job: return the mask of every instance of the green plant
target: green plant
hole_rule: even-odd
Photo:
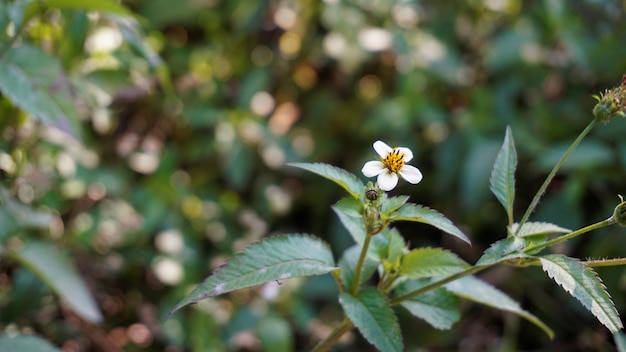
[[[170,315],[185,306],[203,299],[271,281],[331,273],[339,289],[338,300],[345,314],[343,321],[312,350],[325,352],[345,333],[355,328],[380,351],[403,351],[401,331],[393,307],[399,305],[438,329],[449,329],[460,317],[460,297],[520,315],[542,329],[552,339],[553,331],[543,322],[501,291],[478,278],[474,275],[499,264],[519,267],[540,266],[549,277],[575,298],[615,335],[618,345],[623,337],[619,333],[623,326],[613,302],[593,267],[626,264],[626,258],[595,260],[585,260],[543,251],[549,247],[599,228],[618,223],[623,226],[626,204],[620,196],[620,203],[606,220],[572,231],[551,223],[528,221],[548,186],[565,160],[597,122],[607,123],[616,116],[623,116],[626,83],[600,96],[594,111],[595,117],[572,144],[554,167],[538,191],[519,222],[514,222],[515,178],[517,154],[511,128],[507,128],[503,144],[495,160],[490,179],[490,188],[507,213],[506,237],[492,244],[474,265],[470,265],[455,254],[442,248],[429,247],[410,249],[398,230],[391,226],[394,222],[405,221],[427,223],[470,244],[468,237],[442,214],[425,206],[408,202],[408,196],[390,196],[380,189],[391,190],[397,185],[399,175],[415,184],[422,180],[421,172],[414,167],[404,164],[412,159],[412,152],[406,148],[390,148],[380,140],[373,144],[381,160],[366,163],[362,171],[368,177],[378,176],[378,182],[365,185],[354,175],[342,169],[322,163],[310,164],[297,163],[291,165],[320,175],[342,186],[350,194],[332,207],[356,244],[344,252],[336,265],[329,246],[314,237],[302,234],[274,236],[252,245],[218,269],[171,310]]]

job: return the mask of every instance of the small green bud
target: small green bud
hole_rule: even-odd
[[[370,206],[366,206],[364,210],[364,218],[366,229],[368,235],[374,235],[378,233],[382,230],[383,226],[380,218],[380,214],[378,209],[374,207]]]
[[[592,111],[595,117],[598,121],[606,124],[612,119],[617,116],[625,117],[626,105],[626,75],[623,75],[621,85],[617,87],[607,90],[599,96],[593,96],[598,102],[594,107]]]
[[[365,198],[370,201],[375,201],[379,199],[382,193],[378,186],[379,185],[375,185],[371,182],[368,182],[368,183],[365,189]]]
[[[613,216],[617,223],[621,226],[626,226],[626,202],[620,194],[619,197],[621,202],[615,207]]]

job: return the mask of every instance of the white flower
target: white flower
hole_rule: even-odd
[[[373,145],[374,149],[380,157],[380,161],[370,161],[364,164],[361,172],[367,177],[371,177],[378,176],[377,181],[380,188],[385,191],[391,190],[398,184],[398,174],[407,181],[412,184],[418,184],[422,179],[422,174],[416,167],[409,165],[405,165],[414,157],[410,149],[403,147],[392,148],[382,141],[378,140]]]

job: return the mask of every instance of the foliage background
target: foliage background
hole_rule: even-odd
[[[289,161],[322,161],[358,174],[363,163],[375,156],[370,144],[377,139],[411,148],[425,179],[417,187],[403,184],[392,193],[410,195],[412,201],[435,208],[453,220],[473,239],[470,247],[431,228],[414,224],[399,227],[412,246],[444,246],[473,263],[489,244],[505,236],[505,215],[488,189],[488,177],[507,124],[512,126],[520,160],[516,210],[522,212],[556,160],[591,118],[592,95],[619,84],[626,67],[625,3],[618,1],[571,1],[471,0],[459,2],[421,1],[280,1],[206,0],[202,1],[132,0],[122,2],[131,14],[96,10],[98,1],[82,1],[82,9],[57,9],[50,0],[28,21],[16,40],[10,10],[30,1],[2,1],[2,55],[24,45],[35,45],[56,58],[67,75],[80,120],[48,120],[29,116],[4,90],[0,102],[0,171],[2,187],[23,205],[24,218],[10,225],[7,202],[3,202],[0,241],[8,248],[37,238],[68,254],[90,289],[105,319],[99,324],[88,323],[71,311],[27,268],[4,254],[0,259],[0,330],[34,332],[66,350],[269,351],[306,350],[340,318],[334,285],[329,277],[287,281],[212,299],[164,319],[170,308],[230,255],[262,237],[277,233],[308,232],[326,239],[338,254],[352,241],[329,209],[343,191],[325,180],[284,166]],[[469,304],[453,330],[440,332],[400,311],[407,350],[613,350],[610,333],[536,268],[520,269],[503,268],[487,272],[483,277],[512,296],[556,331],[556,339],[550,342],[539,329],[513,316]],[[626,121],[621,119],[597,128],[573,154],[532,219],[545,220],[573,229],[607,218],[626,187]],[[624,256],[624,230],[612,226],[568,243],[557,251],[584,258]],[[620,268],[598,269],[622,314],[626,311],[626,277]],[[369,350],[358,335],[352,335],[338,350]],[[27,221],[44,213],[53,216],[42,225]],[[76,141],[58,130],[67,123],[75,131]]]

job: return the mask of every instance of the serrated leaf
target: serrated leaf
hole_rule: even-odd
[[[386,298],[378,291],[372,288],[365,288],[355,296],[345,293],[339,294],[339,301],[347,316],[357,328],[363,336],[368,341],[381,351],[392,352],[396,351],[401,352],[403,348],[402,338],[397,319]]]
[[[67,305],[79,315],[86,320],[95,323],[102,321],[102,316],[96,303],[92,295],[82,279],[72,264],[68,256],[49,244],[41,242],[28,242],[20,249],[10,254],[23,265],[31,270],[43,280],[53,291],[59,295],[63,302]]]
[[[519,304],[507,295],[491,285],[473,276],[467,276],[444,285],[446,289],[463,298],[495,308],[514,313],[526,319],[540,328],[552,339],[555,336],[552,330],[534,315],[522,309]]]
[[[413,250],[403,256],[401,263],[400,275],[413,278],[422,278],[453,275],[466,269],[470,266],[452,252],[438,248],[433,248],[427,247]]]
[[[61,350],[57,348],[44,339],[35,335],[17,335],[13,336],[6,334],[2,334],[0,337],[0,351],[4,352],[17,351],[40,352],[60,352]]]
[[[339,262],[339,266],[342,270],[340,276],[345,287],[348,288],[352,287],[355,273],[355,270],[362,247],[360,245],[356,245],[344,251],[342,258]],[[380,262],[372,259],[370,256],[366,256],[362,269],[360,279],[360,285],[372,276],[376,270]]]
[[[396,213],[391,216],[391,221],[398,221],[402,220],[407,221],[411,221],[425,223],[435,227],[464,241],[469,244],[471,244],[469,238],[448,219],[437,211],[424,206],[411,203],[407,203],[397,210]]]
[[[460,298],[457,296],[440,287],[409,299],[401,302],[401,305],[405,308],[412,314],[417,317],[424,320],[437,329],[450,329],[452,325],[460,319]],[[395,289],[396,296],[400,296],[419,289],[432,281],[425,279],[418,280],[408,280],[398,285]]]
[[[41,121],[76,136],[78,127],[79,116],[73,101],[70,84],[63,71],[60,64],[56,58],[49,56],[37,47],[22,45],[6,52],[0,59],[0,90],[12,103]]]
[[[498,153],[493,167],[490,179],[490,189],[506,210],[509,221],[511,224],[513,220],[513,205],[515,194],[515,172],[517,164],[517,156],[514,142],[510,126],[507,126],[504,141],[501,148]]]
[[[383,200],[381,208],[381,213],[386,215],[387,216],[391,216],[391,214],[402,206],[408,201],[409,197],[407,196],[393,196],[395,197],[390,197]]]
[[[529,257],[529,255],[520,251],[525,248],[528,243],[524,238],[518,237],[507,237],[507,238],[499,240],[491,245],[483,254],[479,259],[475,265],[477,266],[492,265],[499,262],[510,259]]]
[[[169,316],[184,306],[206,298],[272,281],[298,277],[324,274],[336,269],[332,253],[328,247],[322,240],[308,235],[298,234],[294,235],[283,235],[270,237],[248,247],[245,251],[234,256],[225,264],[208,277],[170,311]]]
[[[332,181],[344,188],[351,196],[359,200],[363,194],[366,186],[352,174],[345,170],[334,166],[322,163],[289,163],[288,165],[306,170],[315,173]]]
[[[526,222],[518,231],[518,223],[514,223],[509,232],[519,237],[525,237],[537,235],[543,235],[555,233],[568,233],[572,231],[570,230],[551,223],[543,222]]]
[[[577,259],[571,258],[561,255],[547,255],[540,258],[544,271],[567,292],[577,299],[604,325],[613,333],[618,331],[623,328],[622,323],[612,301],[601,280],[593,270],[582,263]]]

